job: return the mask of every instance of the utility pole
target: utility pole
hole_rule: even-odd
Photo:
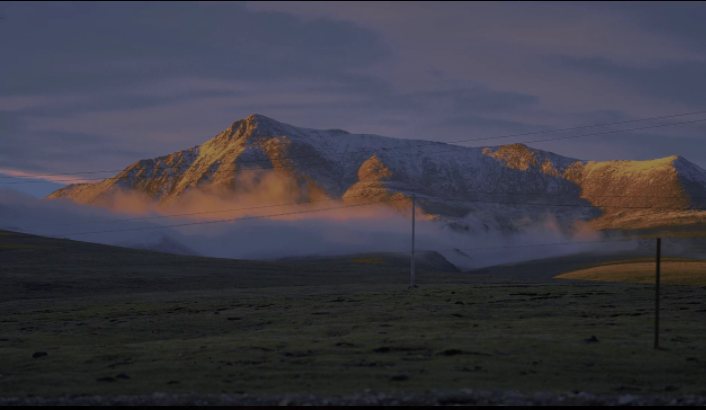
[[[412,194],[412,227],[411,250],[411,280],[410,289],[416,288],[415,279],[415,226],[416,200],[416,196]]]
[[[659,322],[660,300],[660,275],[661,253],[661,238],[657,238],[656,247],[656,273],[655,296],[655,325],[654,346],[655,350],[659,348]]]

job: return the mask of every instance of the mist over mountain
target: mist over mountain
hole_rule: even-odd
[[[518,144],[475,148],[430,141],[399,139],[367,134],[351,134],[340,129],[318,130],[287,125],[261,115],[252,115],[238,121],[204,144],[157,158],[138,161],[114,177],[95,183],[69,185],[47,196],[115,209],[126,206],[125,195],[133,195],[134,204],[148,202],[153,209],[213,209],[215,201],[222,207],[270,205],[280,203],[314,203],[339,198],[346,204],[379,203],[401,213],[408,213],[413,195],[419,198],[420,217],[445,223],[459,230],[515,232],[550,218],[562,229],[591,228],[635,229],[671,225],[686,225],[704,221],[704,213],[693,210],[706,206],[706,171],[681,157],[674,156],[648,161],[623,161],[593,162],[570,158]]]

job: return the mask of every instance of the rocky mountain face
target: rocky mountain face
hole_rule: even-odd
[[[411,204],[411,196],[416,195],[423,214],[461,229],[479,230],[514,230],[552,215],[561,225],[569,226],[577,221],[590,221],[594,228],[632,228],[664,223],[692,223],[704,215],[692,209],[706,206],[706,171],[682,158],[677,156],[648,161],[587,162],[516,144],[483,148],[472,148],[429,141],[397,139],[367,134],[351,134],[339,129],[319,130],[291,126],[260,115],[253,115],[235,123],[211,140],[201,145],[161,157],[138,161],[114,177],[95,183],[70,185],[51,194],[48,198],[67,198],[76,202],[100,205],[118,191],[139,192],[167,207],[195,191],[224,195],[258,187],[254,180],[267,181],[267,175],[275,175],[280,183],[278,189],[285,190],[298,201],[315,201],[322,198],[342,198],[346,201],[380,202],[404,212]]]

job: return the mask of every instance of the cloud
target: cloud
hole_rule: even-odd
[[[116,159],[121,162],[128,158],[141,155],[141,151],[131,149],[97,133],[85,133],[67,130],[50,130],[32,129],[27,120],[9,113],[0,113],[0,132],[3,137],[0,140],[0,167],[6,169],[13,169],[25,172],[54,172],[55,168],[73,162],[73,167],[84,170],[102,162],[102,167]],[[96,163],[91,162],[92,157]]]
[[[355,90],[380,89],[378,81],[354,72],[358,68],[386,59],[390,52],[377,33],[349,22],[324,19],[305,20],[287,13],[252,11],[238,4],[209,5],[201,3],[164,4],[96,4],[91,6],[69,3],[40,5],[9,3],[4,6],[3,28],[13,40],[3,44],[3,63],[0,67],[0,88],[4,89],[0,103],[0,167],[39,172],[51,166],[56,172],[64,172],[123,167],[139,159],[161,155],[205,142],[235,120],[249,115],[258,104],[290,104],[346,100]]]
[[[201,77],[244,80],[294,78],[334,78],[346,74],[341,72],[384,59],[389,52],[376,33],[349,22],[320,19],[305,21],[289,14],[276,12],[255,12],[233,3],[216,7],[197,3],[167,4],[96,4],[89,7],[74,2],[49,5],[32,5],[12,4],[7,7],[7,14],[12,16],[3,27],[13,33],[13,40],[6,49],[0,84],[6,94],[60,92],[67,93],[109,91],[128,85],[149,84],[155,80],[172,77]],[[15,30],[20,26],[26,27],[30,22],[42,24],[42,30]]]
[[[654,5],[622,3],[609,4],[528,2],[524,3],[433,3],[398,4],[384,2],[368,5],[352,2],[291,2],[269,1],[265,2],[249,2],[247,7],[257,10],[285,11],[308,18],[323,17],[349,20],[384,33],[390,44],[396,48],[415,49],[419,53],[432,52],[437,56],[449,60],[464,49],[466,55],[477,60],[479,65],[495,67],[497,63],[486,59],[488,52],[499,49],[516,53],[526,58],[528,52],[537,55],[561,53],[584,57],[599,55],[641,63],[660,60],[692,58],[699,55],[683,45],[682,38],[662,37],[661,33],[681,31],[692,41],[698,41],[701,5],[695,6],[683,3],[676,5],[663,3]],[[656,23],[663,27],[660,33],[653,33]],[[674,16],[670,19],[660,18],[665,15]]]
[[[706,12],[706,5],[700,2],[692,2],[680,1],[678,2],[647,2],[643,3],[621,2],[601,3],[600,7],[610,11],[619,12],[624,19],[629,20],[647,31],[672,38],[684,47],[689,47],[698,52],[703,54],[703,38],[706,34],[706,28],[703,23],[703,17]]]
[[[704,28],[699,19],[703,5],[531,3],[377,3],[372,5],[356,3],[151,3],[48,3],[3,3],[3,63],[0,67],[0,168],[32,172],[68,172],[123,168],[139,159],[155,157],[203,143],[236,120],[256,112],[295,125],[314,128],[342,128],[352,132],[436,140],[452,140],[580,125],[613,116],[629,119],[702,109],[705,94],[699,78],[706,56],[700,44]],[[662,147],[639,147],[644,159],[667,154],[682,154],[704,166],[706,160],[689,133],[664,152]],[[585,152],[578,143],[541,146],[574,157],[602,151],[598,145]],[[632,146],[615,139],[601,141],[603,151],[631,155]]]
[[[49,102],[49,98],[41,96],[35,96],[30,95],[26,96],[9,96],[0,97],[0,112],[5,111],[17,111],[39,106],[45,105]]]
[[[123,246],[143,247],[145,243],[166,242],[180,248],[179,244],[204,256],[249,259],[273,259],[288,257],[346,255],[369,252],[392,252],[405,253],[409,252],[410,224],[409,216],[378,205],[365,207],[341,208],[345,203],[337,202],[326,204],[274,207],[270,209],[231,211],[224,213],[160,217],[165,210],[156,207],[154,203],[133,194],[112,197],[114,207],[130,214],[113,212],[106,209],[77,204],[64,200],[41,200],[9,190],[0,190],[0,229],[85,241]],[[474,231],[470,233],[460,233],[440,223],[424,220],[421,216],[417,221],[417,249],[421,251],[439,250],[463,269],[590,251],[616,251],[615,244],[582,244],[577,242],[598,241],[601,234],[581,231],[566,234],[550,219],[533,224],[523,224],[523,232],[510,235],[497,232]],[[171,212],[200,209],[203,213],[212,206],[247,206],[249,195],[263,195],[262,190],[256,189],[228,201],[210,203],[201,201],[185,202],[171,208]],[[322,212],[218,222],[223,219],[273,215],[318,209]],[[525,246],[555,242],[570,243],[562,246],[534,247]],[[270,191],[267,198],[280,197],[281,193]],[[512,247],[520,248],[487,250],[488,247]],[[153,218],[135,220],[136,214]],[[635,245],[627,242],[624,249],[630,249]],[[179,228],[173,225],[188,224]]]
[[[646,67],[637,67],[620,63],[603,57],[585,58],[578,58],[565,55],[552,55],[546,57],[547,61],[554,66],[567,70],[582,72],[592,76],[603,77],[618,84],[632,88],[633,92],[654,98],[671,101],[686,106],[706,107],[706,83],[702,80],[703,74],[706,69],[706,61],[692,61],[673,63],[664,63],[659,65]]]

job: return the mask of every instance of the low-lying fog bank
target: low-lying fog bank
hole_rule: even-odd
[[[271,260],[288,257],[332,256],[376,252],[409,252],[411,245],[411,222],[409,217],[381,205],[357,206],[334,200],[324,200],[313,204],[248,208],[248,203],[221,200],[209,203],[208,207],[186,206],[166,212],[148,204],[140,203],[141,199],[136,197],[125,198],[111,206],[113,210],[78,204],[65,200],[39,199],[10,190],[0,190],[0,229],[54,237],[175,253],[227,258]],[[509,234],[490,229],[464,232],[452,229],[446,224],[418,218],[416,228],[416,249],[420,251],[437,251],[461,270],[587,252],[630,250],[637,249],[637,242],[627,241],[617,242],[618,237],[611,237],[611,242],[599,243],[605,238],[601,233],[578,229],[569,232],[559,228],[551,217],[529,225],[524,223],[521,232]]]

